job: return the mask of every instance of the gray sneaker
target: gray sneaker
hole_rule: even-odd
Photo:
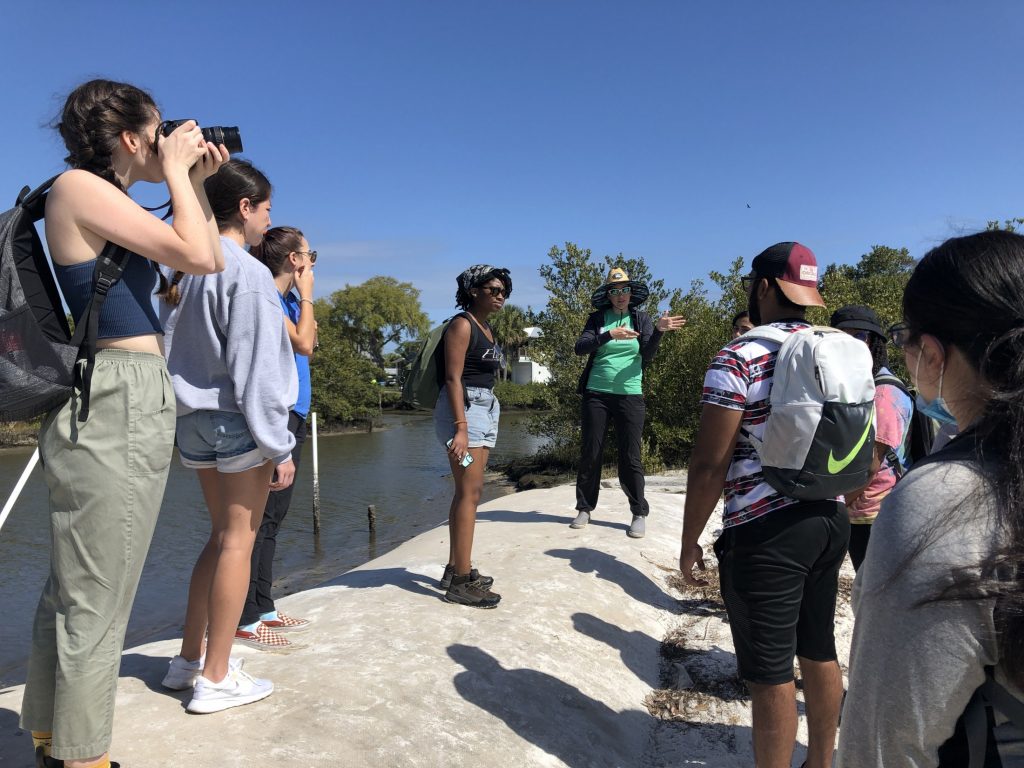
[[[626,534],[631,538],[643,538],[645,535],[645,526],[646,516],[634,515],[630,526]]]
[[[581,529],[586,527],[590,520],[590,512],[580,510],[576,517],[570,525],[570,528],[575,529]]]
[[[501,600],[501,596],[484,588],[479,580],[472,580],[470,575],[454,577],[450,586],[443,599],[447,602],[481,608],[495,608]]]

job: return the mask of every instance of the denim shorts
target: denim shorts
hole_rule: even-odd
[[[221,473],[239,473],[262,465],[268,460],[259,449],[248,427],[244,416],[237,412],[213,410],[197,410],[187,415],[178,417],[176,425],[176,441],[182,464],[191,469],[215,468]]]
[[[500,405],[491,388],[466,387],[466,391],[469,399],[469,406],[464,409],[464,417],[468,423],[468,448],[484,447],[493,448],[496,443],[500,413]],[[434,411],[434,424],[436,436],[444,446],[454,436],[456,429],[446,387],[442,387]]]

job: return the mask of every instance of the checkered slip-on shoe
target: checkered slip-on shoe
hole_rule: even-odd
[[[240,628],[236,630],[235,641],[261,650],[276,651],[289,651],[294,645],[282,635],[270,629],[266,625],[259,623],[254,632],[247,631]]]
[[[307,619],[292,617],[278,611],[278,619],[267,621],[265,620],[261,622],[262,626],[266,627],[276,632],[289,631],[302,631],[309,628],[311,621]]]

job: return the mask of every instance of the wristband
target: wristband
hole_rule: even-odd
[[[466,424],[468,425],[468,421],[464,420],[458,420],[453,422],[453,425]]]
[[[304,302],[308,302],[312,305],[315,305],[314,304],[313,300],[306,298],[301,298],[300,300],[300,304]]]

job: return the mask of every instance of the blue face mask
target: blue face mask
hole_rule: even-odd
[[[929,401],[924,398],[920,391],[916,394],[915,403],[916,410],[944,424],[955,424],[957,420],[949,411],[942,395],[942,387],[944,371],[944,361],[940,370],[939,389],[937,397],[933,400]],[[915,369],[914,379],[917,380],[921,357],[920,352]]]

